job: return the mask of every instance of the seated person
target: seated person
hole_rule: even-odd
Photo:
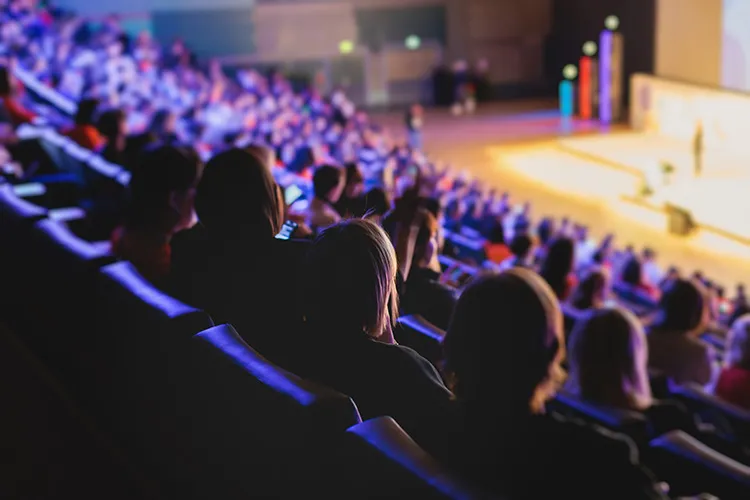
[[[658,300],[660,292],[658,288],[652,285],[646,281],[643,271],[643,267],[640,260],[637,256],[631,256],[626,262],[621,272],[620,280],[629,290],[637,294],[640,294],[652,300]]]
[[[377,223],[381,223],[385,215],[391,208],[390,200],[384,190],[376,187],[367,192],[364,197],[364,215],[369,219]]]
[[[95,116],[98,105],[98,101],[94,99],[84,99],[79,103],[74,120],[74,126],[64,131],[63,134],[79,145],[90,150],[97,150],[104,145],[105,140],[101,135],[95,125]]]
[[[649,359],[649,367],[664,374],[674,384],[694,383],[705,386],[714,381],[716,356],[712,347],[698,338],[704,331],[708,318],[706,295],[703,285],[696,280],[674,279],[666,285],[659,302],[656,314],[648,329]]]
[[[608,299],[610,289],[608,272],[601,268],[592,268],[584,275],[583,279],[579,282],[574,290],[570,299],[563,307],[565,324],[566,339],[569,339],[575,325],[584,315],[588,311],[602,308]]]
[[[323,165],[315,170],[313,177],[313,188],[314,196],[310,203],[308,210],[307,221],[308,226],[314,231],[319,230],[334,224],[341,220],[341,216],[333,206],[340,198],[344,189],[344,174],[340,168],[332,165]]]
[[[563,301],[567,300],[577,284],[577,280],[573,272],[575,257],[575,246],[573,240],[567,237],[561,236],[551,241],[548,247],[540,268],[539,273],[550,286],[555,293],[558,300]]]
[[[404,287],[404,292],[401,296],[401,310],[404,315],[418,314],[442,330],[447,329],[457,296],[457,290],[440,282],[441,271],[440,264],[437,259],[439,252],[438,234],[439,230],[437,219],[426,209],[420,208],[416,220],[418,220],[414,245],[412,262],[408,272],[408,278]]]
[[[602,498],[627,500],[665,498],[648,472],[639,465],[637,448],[627,438],[545,413],[545,402],[553,396],[563,376],[560,364],[564,355],[561,311],[553,291],[541,278],[530,270],[515,268],[502,273],[478,278],[466,288],[459,299],[444,344],[446,360],[445,371],[461,411],[454,432],[445,432],[446,448],[439,455],[444,462],[484,488],[514,499],[569,498],[598,500]],[[575,450],[575,460],[569,459],[571,450]]]
[[[5,66],[0,66],[0,103],[3,109],[8,116],[13,126],[17,127],[22,124],[31,123],[36,118],[36,114],[29,110],[20,103],[18,97],[18,83],[9,67]]]
[[[195,223],[194,202],[195,190],[202,171],[202,165],[196,153],[187,149],[167,146],[156,146],[143,154],[140,162],[134,171],[128,189],[128,198],[124,221],[112,234],[112,253],[121,258],[130,261],[146,279],[157,282],[166,276],[169,271],[171,259],[170,241],[176,232],[189,228]]]
[[[487,260],[495,264],[500,264],[513,255],[505,242],[505,230],[501,221],[496,220],[493,224],[487,236],[487,241],[485,244],[484,249]]]
[[[385,415],[393,417],[419,444],[428,449],[442,435],[444,418],[452,404],[452,396],[433,365],[414,351],[394,343],[392,327],[397,315],[398,299],[395,284],[397,265],[395,252],[385,232],[373,222],[366,219],[352,219],[327,228],[319,234],[308,253],[304,273],[302,303],[306,320],[304,340],[295,349],[300,355],[292,372],[326,385],[349,396],[355,401],[364,420]]]
[[[305,241],[275,239],[284,222],[284,205],[269,166],[248,150],[230,149],[216,155],[208,162],[196,191],[195,208],[199,224],[174,236],[172,243],[172,265],[168,280],[168,289],[171,295],[188,304],[206,310],[217,324],[231,323],[252,347],[273,362],[285,367],[284,356],[290,348],[290,336],[299,330],[301,319],[296,299],[298,271],[307,246]]]
[[[338,213],[345,217],[362,217],[365,213],[364,179],[358,166],[354,163],[350,163],[345,166],[345,186],[343,194],[334,206]]]
[[[133,165],[126,154],[126,116],[124,112],[118,109],[111,109],[102,113],[98,119],[97,128],[106,141],[103,146],[100,153],[105,160],[112,163],[123,167],[132,171]]]
[[[506,270],[515,267],[531,267],[530,260],[533,248],[533,240],[527,233],[519,233],[514,236],[509,247],[512,255],[504,260],[500,265],[498,269],[500,271]]]
[[[735,321],[732,325],[726,341],[726,348],[723,368],[721,372],[714,392],[719,397],[731,403],[746,409],[750,410],[750,315],[746,314]]]

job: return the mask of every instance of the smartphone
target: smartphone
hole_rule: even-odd
[[[304,193],[300,187],[294,184],[290,184],[284,191],[285,205],[290,206],[304,196]]]
[[[285,240],[289,240],[299,225],[295,222],[287,220],[283,225],[279,233],[275,237],[276,239]]]

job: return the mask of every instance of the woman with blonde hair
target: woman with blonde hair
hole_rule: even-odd
[[[560,498],[595,499],[647,499],[664,497],[655,486],[653,478],[638,465],[636,447],[624,438],[602,433],[595,428],[545,413],[545,404],[553,395],[564,377],[560,365],[564,355],[562,317],[559,304],[550,286],[538,275],[528,269],[514,268],[498,274],[485,276],[474,281],[461,294],[445,339],[445,369],[460,409],[454,432],[446,434],[447,447],[439,453],[443,461],[486,489],[513,499]],[[576,460],[567,460],[571,450],[575,450]]]
[[[617,307],[592,310],[578,323],[573,331],[569,345],[569,361],[570,371],[566,386],[567,391],[586,401],[619,409],[640,411],[648,409],[652,403],[652,397],[647,368],[648,358],[648,347],[644,330],[636,317],[627,310]]]
[[[293,349],[300,354],[291,370],[299,375],[326,385],[351,397],[356,403],[363,419],[390,415],[420,444],[429,449],[441,436],[447,414],[452,406],[451,395],[434,366],[414,351],[395,343],[392,328],[398,313],[398,298],[395,283],[398,266],[394,249],[385,231],[372,221],[365,219],[351,219],[331,226],[321,232],[314,241],[308,253],[303,273],[302,308],[305,317],[304,340]]]

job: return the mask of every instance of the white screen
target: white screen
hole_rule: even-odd
[[[750,0],[723,0],[723,8],[722,17],[723,29],[722,52],[722,85],[727,88],[744,91],[750,91]]]

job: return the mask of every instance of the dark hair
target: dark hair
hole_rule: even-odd
[[[525,233],[516,234],[511,241],[509,248],[513,255],[519,258],[523,258],[527,257],[533,245],[533,241],[529,235]]]
[[[439,200],[431,197],[432,198],[424,198],[423,203],[423,207],[431,213],[435,217],[439,219],[442,213],[443,209]]]
[[[12,94],[11,75],[9,69],[5,66],[0,66],[0,96],[4,97],[8,96]]]
[[[313,176],[313,189],[315,197],[320,199],[327,200],[328,193],[340,183],[342,178],[342,170],[338,167],[330,165],[324,165],[317,168]]]
[[[97,127],[100,133],[106,138],[110,140],[117,138],[121,132],[120,124],[125,118],[124,112],[118,109],[110,109],[105,111],[100,115],[97,123]]]
[[[391,205],[387,195],[383,189],[379,188],[373,188],[365,194],[365,214],[383,216],[390,210]]]
[[[657,315],[652,325],[653,330],[660,331],[689,333],[697,329],[702,325],[706,303],[706,293],[702,284],[698,280],[675,279],[666,284],[659,302]]]
[[[169,212],[171,193],[185,191],[196,186],[202,171],[202,165],[196,153],[185,148],[158,145],[146,150],[133,170],[128,189],[128,209],[126,210],[125,225],[128,229],[137,229],[148,227],[169,231],[177,222]]]
[[[279,194],[279,190],[269,167],[257,156],[243,149],[232,148],[214,156],[207,164],[202,178],[197,188],[195,204],[196,212],[201,223],[208,229],[234,234],[241,232],[240,236],[252,235],[271,238],[279,232],[283,223],[283,204]]]
[[[553,235],[554,231],[554,221],[550,218],[544,218],[539,224],[537,228],[537,236],[539,240],[541,245],[547,245],[551,239]]]
[[[512,414],[529,411],[529,403],[540,384],[551,376],[551,367],[562,346],[562,319],[558,302],[549,287],[531,270],[515,268],[495,275],[485,275],[474,280],[463,291],[456,305],[443,343],[445,352],[445,370],[455,395],[470,406],[474,403],[480,403],[479,407],[504,406],[503,411]],[[504,405],[496,404],[501,399]],[[487,357],[486,352],[494,353]]]
[[[620,280],[625,283],[636,287],[641,285],[643,280],[642,277],[642,266],[640,260],[635,256],[631,256],[626,262],[622,270]]]
[[[93,125],[95,122],[95,116],[99,103],[98,99],[84,99],[79,102],[75,116],[74,121],[76,125]]]
[[[346,184],[347,186],[351,185],[355,185],[364,182],[364,178],[357,164],[355,163],[345,163]]]
[[[497,244],[505,244],[505,230],[502,221],[495,219],[492,224],[488,233],[487,238],[490,243]]]
[[[168,121],[173,115],[171,111],[167,109],[160,109],[154,113],[154,114],[149,125],[149,131],[157,136],[161,139],[166,135],[172,132],[170,131],[164,130]]]
[[[543,262],[540,269],[540,274],[547,282],[560,300],[564,299],[568,292],[568,277],[573,268],[574,262],[574,244],[571,238],[565,237],[558,237],[551,242]]]
[[[591,309],[594,305],[594,297],[603,290],[607,283],[607,275],[601,268],[596,268],[589,271],[583,279],[579,282],[574,291],[571,300],[571,305],[575,308],[581,310]]]

